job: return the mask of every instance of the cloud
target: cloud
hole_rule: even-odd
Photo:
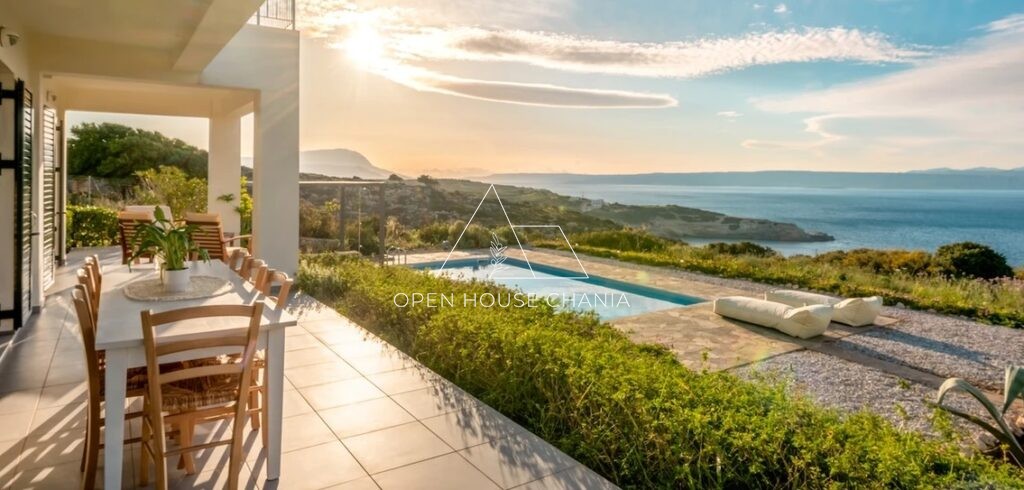
[[[972,152],[980,148],[989,151],[996,147],[1021,149],[1024,130],[1024,48],[1024,16],[1015,15],[988,24],[983,35],[948,53],[917,64],[901,72],[869,80],[791,96],[754,99],[752,104],[763,111],[790,114],[810,114],[804,119],[805,131],[810,137],[792,141],[749,140],[743,144],[749,148],[821,149],[842,142],[873,144],[893,149],[904,149],[923,142],[958,142],[958,157],[973,159]]]
[[[660,108],[676,106],[676,99],[666,94],[570,87],[548,84],[462,78],[437,71],[437,62],[458,61],[479,62],[514,62],[567,72],[682,79],[695,78],[758,65],[831,60],[870,63],[908,62],[927,54],[919,48],[896,45],[883,34],[839,27],[795,29],[754,33],[736,37],[711,37],[685,41],[650,43],[589,38],[541,30],[505,29],[500,24],[526,25],[562,15],[573,7],[573,0],[525,0],[517,3],[494,0],[425,0],[414,3],[403,0],[376,0],[370,7],[357,0],[308,0],[300,3],[300,25],[306,34],[326,38],[331,46],[346,50],[359,67],[419,90],[511,103],[580,108]]]
[[[762,32],[729,38],[707,38],[691,41],[651,43],[602,40],[555,33],[517,30],[494,30],[475,27],[450,29],[425,29],[420,32],[399,36],[397,49],[411,59],[491,61],[509,61],[566,71],[647,77],[692,78],[753,66],[796,62],[833,61],[852,61],[868,63],[907,62],[926,55],[925,51],[917,47],[898,46],[882,34],[841,27]]]
[[[479,80],[445,75],[425,70],[417,70],[403,77],[390,77],[394,80],[419,90],[500,102],[547,107],[620,109],[631,108],[663,108],[676,106],[678,101],[669,95],[622,91],[577,88],[545,84],[523,83]]]
[[[788,8],[786,4],[784,3],[779,3],[774,7],[773,12],[777,14],[784,14],[788,12]]]
[[[759,3],[753,3],[752,6],[753,10],[760,10],[764,8],[764,5]]]
[[[729,110],[727,111],[721,111],[716,113],[717,116],[725,118],[731,120],[733,120],[743,115],[737,111]]]

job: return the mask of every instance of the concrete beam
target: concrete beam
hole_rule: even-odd
[[[207,9],[202,19],[197,25],[194,31],[179,53],[173,67],[174,71],[195,72],[203,70],[246,23],[262,4],[264,0],[214,0]]]

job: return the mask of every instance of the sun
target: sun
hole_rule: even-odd
[[[368,26],[360,26],[352,31],[344,43],[347,56],[355,63],[363,68],[373,68],[383,64],[386,60],[383,37],[374,29]]]

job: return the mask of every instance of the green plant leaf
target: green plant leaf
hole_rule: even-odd
[[[1001,412],[1005,414],[1018,396],[1024,401],[1024,367],[1018,366],[1011,366],[1006,368],[1004,391],[1004,404]]]
[[[949,378],[941,385],[938,391],[936,404],[943,409],[959,417],[966,419],[988,431],[1003,444],[1009,447],[1011,455],[1020,463],[1024,465],[1024,450],[1005,421],[1003,415],[982,391],[978,389],[962,378]],[[991,425],[979,418],[943,404],[945,397],[952,391],[962,391],[969,394],[982,405],[997,424],[998,428]]]

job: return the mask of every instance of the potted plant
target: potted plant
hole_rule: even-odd
[[[137,229],[134,246],[135,250],[129,260],[129,264],[139,257],[148,254],[153,254],[160,260],[161,276],[166,292],[182,292],[187,290],[190,283],[189,258],[194,255],[206,262],[210,260],[207,251],[198,247],[192,240],[191,236],[196,227],[192,225],[176,225],[168,220],[158,205],[154,210],[154,222],[140,223]]]

